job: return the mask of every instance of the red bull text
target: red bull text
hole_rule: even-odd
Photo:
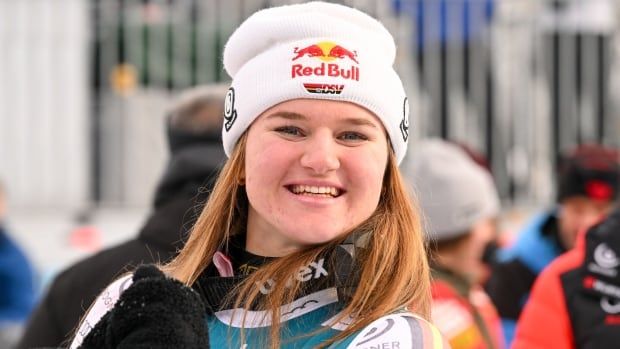
[[[312,66],[300,64],[292,64],[291,78],[306,76],[322,76],[339,77],[352,80],[359,81],[359,68],[354,65],[343,69],[339,64],[329,62],[346,59],[358,65],[357,56],[357,52],[349,50],[335,43],[324,41],[301,48],[295,47],[292,62],[303,57],[308,57],[315,58],[322,62],[317,66]]]
[[[301,64],[294,64],[292,67],[291,77],[293,78],[305,76],[320,76],[341,77],[344,79],[348,79],[352,80],[359,81],[359,68],[355,66],[352,66],[348,68],[342,68],[337,64],[332,63],[328,64],[322,63],[318,66],[305,66]]]

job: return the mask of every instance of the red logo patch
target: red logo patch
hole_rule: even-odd
[[[590,180],[585,185],[586,194],[591,198],[597,200],[608,200],[612,198],[613,194],[613,190],[611,186],[607,183],[599,180]]]
[[[302,76],[322,76],[339,77],[352,80],[359,81],[359,68],[355,65],[359,64],[357,57],[357,51],[348,49],[333,42],[324,41],[301,48],[297,47],[293,50],[294,55],[291,60],[295,61],[303,57],[307,57],[314,58],[320,61],[320,65],[314,65],[292,64],[291,77],[294,78]],[[342,67],[336,62],[340,60],[348,60],[356,64],[345,67]]]
[[[295,56],[291,59],[294,61],[304,56],[319,58],[323,61],[327,62],[336,59],[340,59],[347,58],[358,64],[357,58],[357,52],[349,50],[338,44],[331,42],[324,41],[301,48],[295,47],[294,52]]]

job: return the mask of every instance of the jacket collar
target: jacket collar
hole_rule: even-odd
[[[333,251],[320,256],[306,267],[298,276],[309,280],[304,281],[304,286],[297,298],[329,288],[336,287],[338,294],[338,298],[345,303],[349,301],[355,292],[359,279],[359,273],[356,269],[352,253],[352,246],[346,245],[340,245]],[[214,265],[210,264],[194,283],[193,287],[201,296],[207,308],[207,313],[212,314],[217,311],[230,307],[235,299],[233,292],[238,285],[245,280],[247,276],[220,277]],[[262,285],[257,285],[262,293],[268,293],[272,281],[268,280]]]

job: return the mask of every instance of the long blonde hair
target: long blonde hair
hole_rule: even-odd
[[[278,275],[292,275],[324,253],[340,244],[351,234],[366,235],[365,246],[355,253],[359,276],[359,283],[350,301],[341,313],[340,320],[351,316],[352,322],[346,329],[326,343],[325,347],[360,330],[378,318],[399,309],[407,307],[428,320],[430,309],[430,275],[419,216],[403,181],[394,156],[391,149],[379,203],[374,213],[364,222],[339,238],[324,244],[313,246],[277,259],[253,272],[236,290],[235,307],[248,307],[253,304],[270,311],[272,321],[269,338],[270,347],[278,348],[280,344],[280,307],[293,301],[301,288],[300,282],[291,277],[289,282],[276,282],[269,295],[262,295],[255,285]],[[243,186],[239,180],[244,174],[247,132],[240,139],[217,181],[208,202],[198,219],[187,243],[178,256],[163,268],[172,276],[188,285],[192,285],[210,263],[215,252],[225,247],[230,237],[244,230],[247,223],[248,200]]]

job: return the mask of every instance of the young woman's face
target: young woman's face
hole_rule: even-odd
[[[358,225],[371,216],[378,204],[388,157],[388,141],[382,123],[369,111],[352,103],[335,101],[299,99],[278,104],[260,115],[249,129],[246,148],[245,173],[246,190],[250,205],[249,209],[246,248],[251,252],[265,256],[281,256],[300,249],[305,246],[327,242]]]

